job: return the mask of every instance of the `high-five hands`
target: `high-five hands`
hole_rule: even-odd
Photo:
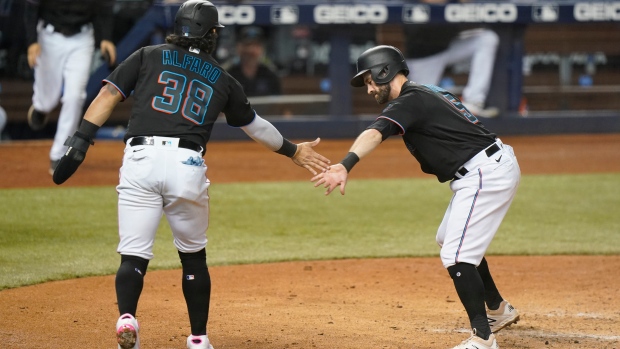
[[[314,176],[311,180],[312,182],[316,182],[313,186],[317,187],[324,184],[324,187],[327,188],[325,195],[329,195],[337,186],[340,186],[340,191],[341,195],[345,195],[345,187],[347,182],[348,174],[347,170],[342,164],[338,163],[329,167],[326,171]]]
[[[329,168],[330,160],[315,151],[314,151],[313,147],[319,144],[321,138],[317,138],[317,139],[311,142],[305,142],[297,144],[297,150],[295,154],[292,158],[293,162],[299,166],[305,168],[314,175],[318,175],[316,173],[325,171]]]

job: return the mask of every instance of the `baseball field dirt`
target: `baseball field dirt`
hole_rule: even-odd
[[[216,349],[274,349],[287,348],[374,349],[378,348],[429,349],[449,349],[469,335],[466,315],[457,297],[448,274],[437,257],[358,260],[314,261],[210,267],[213,285],[209,330],[209,336]],[[620,256],[489,256],[488,260],[496,282],[503,294],[522,314],[520,322],[500,332],[497,337],[501,348],[551,348],[620,349],[620,277]],[[115,302],[114,275],[53,282],[0,291],[0,348],[115,348],[114,324],[118,316]],[[502,137],[503,141],[514,146],[523,174],[587,173],[620,172],[620,134],[596,135],[526,136]],[[138,312],[142,349],[184,348],[189,328],[178,270],[148,272]],[[212,183],[251,181],[309,180],[309,174],[283,157],[273,154],[252,142],[215,142],[209,144],[206,158]],[[0,188],[54,186],[47,171],[50,140],[0,144]],[[388,140],[355,168],[354,178],[392,178],[425,176],[399,140]],[[123,145],[120,141],[98,141],[77,173],[65,185],[113,185],[117,183]],[[323,140],[316,150],[337,162],[346,152],[352,140]],[[434,232],[428,232],[428,239],[434,239]]]

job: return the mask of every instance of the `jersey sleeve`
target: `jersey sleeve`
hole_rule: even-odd
[[[237,127],[241,127],[249,124],[254,120],[255,112],[252,107],[240,84],[235,79],[231,77],[231,89],[228,101],[223,111],[226,117],[227,122],[230,126]]]
[[[382,140],[386,139],[393,135],[402,134],[401,129],[399,125],[385,118],[377,118],[372,124],[367,127],[367,129],[375,129],[379,131],[382,135]]]
[[[123,95],[123,99],[127,98],[135,88],[137,83],[141,66],[142,65],[143,49],[140,49],[132,54],[117,67],[108,77],[103,80],[103,84],[107,83],[111,84]]]
[[[416,107],[416,105],[423,102],[420,98],[416,98],[416,94],[408,94],[405,98],[401,97],[394,100],[387,105],[378,117],[381,118],[386,119],[396,124],[400,129],[399,135],[404,135],[408,129],[416,127],[416,123],[422,122],[423,115],[415,115],[417,110],[421,109]]]

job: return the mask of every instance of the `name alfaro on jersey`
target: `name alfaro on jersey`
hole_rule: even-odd
[[[204,61],[198,57],[183,53],[183,57],[181,61],[179,59],[179,52],[175,50],[162,50],[162,61],[163,65],[175,66],[183,69],[187,69],[202,76],[210,82],[215,83],[221,75],[221,70],[215,67],[211,63]]]

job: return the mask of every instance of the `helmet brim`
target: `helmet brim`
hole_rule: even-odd
[[[364,80],[364,74],[369,71],[370,71],[370,69],[366,69],[359,72],[352,78],[350,82],[351,86],[356,87],[362,87],[365,85]]]

